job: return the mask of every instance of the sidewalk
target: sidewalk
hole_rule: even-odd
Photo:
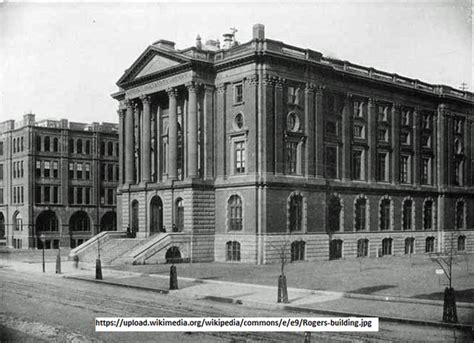
[[[178,277],[179,290],[169,292],[169,276],[162,274],[149,274],[115,270],[103,268],[103,280],[95,280],[95,264],[81,264],[80,269],[76,269],[72,261],[62,261],[62,275],[55,274],[55,262],[46,262],[46,274],[90,282],[105,283],[119,286],[135,288],[168,294],[173,297],[211,300],[244,305],[251,307],[272,309],[285,308],[292,311],[310,313],[316,316],[343,316],[378,317],[382,320],[436,326],[446,325],[441,322],[443,303],[439,301],[408,298],[398,298],[346,293],[342,292],[317,291],[297,288],[288,288],[289,304],[277,304],[277,287],[234,282]],[[0,268],[10,268],[16,271],[34,273],[42,273],[41,263],[28,263],[12,261],[5,263],[0,263]],[[474,323],[474,303],[458,303],[457,307],[459,323],[470,326]]]

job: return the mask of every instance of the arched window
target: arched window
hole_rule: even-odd
[[[465,249],[465,245],[466,237],[463,235],[462,235],[458,237],[457,244],[457,250],[460,251],[464,251]]]
[[[415,238],[411,237],[409,237],[405,239],[405,254],[413,254],[414,252],[414,246]]]
[[[342,258],[343,242],[342,240],[338,239],[333,239],[335,240],[331,240],[329,246],[329,258],[330,260]]]
[[[53,140],[53,150],[54,152],[58,152],[59,148],[59,141],[57,137],[56,136]]]
[[[24,151],[24,138],[23,135],[20,139],[21,143],[20,144],[20,151]]]
[[[228,203],[228,229],[231,230],[242,230],[243,225],[242,218],[242,201],[239,195],[233,195],[229,198]]]
[[[16,231],[20,231],[23,229],[22,224],[22,217],[18,210],[16,211],[13,216],[13,229]]]
[[[389,255],[393,254],[392,253],[392,238],[384,238],[382,241],[382,256]]]
[[[49,152],[50,150],[50,139],[47,135],[44,139],[44,151]]]
[[[0,212],[0,239],[4,239],[6,237],[5,224],[5,218],[3,214],[3,213]]]
[[[455,228],[459,230],[459,229],[463,229],[465,225],[465,205],[464,201],[460,199],[456,202],[455,213]]]
[[[163,204],[161,198],[158,196],[154,196],[151,201],[150,206],[150,233],[155,233],[164,231],[163,230]]]
[[[69,152],[70,154],[74,153],[74,139],[69,139]]]
[[[366,257],[368,256],[369,246],[369,240],[367,239],[359,239],[357,242],[357,257]]]
[[[36,220],[36,230],[37,232],[48,231],[58,231],[59,226],[58,224],[58,220],[54,212],[50,210],[46,210],[48,211],[44,211],[39,214]]]
[[[383,231],[390,230],[391,226],[391,200],[387,198],[383,198],[380,204],[380,230]]]
[[[131,229],[134,233],[139,231],[139,212],[138,214],[139,208],[139,204],[137,200],[134,200],[131,205]]]
[[[294,194],[290,199],[289,207],[288,211],[289,211],[288,215],[289,219],[289,228],[290,232],[299,231],[303,230],[302,229],[303,206],[303,197],[299,194]]]
[[[36,144],[36,149],[37,151],[41,151],[41,136],[37,135],[39,136],[36,136],[36,141],[35,146]]]
[[[86,140],[85,145],[85,154],[90,154],[91,149],[91,145],[90,140]]]
[[[117,230],[117,226],[116,221],[117,221],[116,216],[116,212],[110,211],[104,214],[101,219],[100,224],[100,231],[115,231]]]
[[[113,156],[113,142],[108,142],[107,145],[107,153],[109,156]]]
[[[304,261],[305,259],[305,242],[303,241],[293,241],[291,245],[291,262],[296,261]]]
[[[431,236],[426,238],[425,247],[425,252],[428,253],[433,253],[434,251],[435,239],[436,238]]]
[[[355,230],[357,231],[366,230],[367,228],[367,199],[365,198],[360,198],[356,200],[355,207],[354,211],[355,211],[354,215],[355,219]]]
[[[82,140],[80,139],[79,138],[76,142],[76,153],[78,154],[82,154]]]
[[[226,243],[226,261],[240,261],[241,257],[240,252],[241,246],[240,248],[240,243],[236,241],[230,241]]]
[[[179,198],[176,201],[176,218],[175,222],[176,226],[176,230],[179,232],[183,231],[184,227],[184,206],[183,199]]]
[[[413,217],[413,211],[412,207],[413,203],[411,199],[407,199],[403,202],[402,219],[402,224],[403,230],[412,230],[413,226],[412,215]]]
[[[329,231],[332,232],[340,231],[341,225],[341,217],[342,209],[341,202],[339,198],[335,196],[334,196],[332,197],[331,197],[328,206],[328,223],[327,223]]]
[[[71,217],[69,223],[69,229],[72,231],[90,231],[91,225],[90,227],[90,222],[89,217],[86,212],[82,211],[76,211]]]
[[[423,226],[424,230],[432,230],[433,228],[433,201],[431,200],[427,200],[424,202],[423,213]]]
[[[165,255],[166,263],[177,263],[182,261],[181,253],[178,247],[174,246],[171,246],[167,251]]]

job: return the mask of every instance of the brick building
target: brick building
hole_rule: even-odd
[[[118,137],[116,124],[102,123],[89,124],[70,122],[65,119],[35,121],[35,114],[25,114],[22,121],[16,122],[11,119],[0,124],[0,244],[19,249],[43,247],[39,235],[45,234],[45,249],[76,246],[102,230],[116,230],[116,190],[118,178]]]
[[[421,254],[440,251],[452,241],[460,251],[474,251],[474,184],[473,169],[474,139],[473,94],[442,85],[436,85],[326,57],[316,51],[297,47],[266,38],[263,25],[254,25],[252,41],[239,45],[233,34],[225,34],[222,48],[217,41],[201,42],[199,35],[194,47],[178,51],[173,42],[160,40],[150,45],[126,71],[117,83],[119,90],[111,96],[119,101],[120,163],[118,197],[119,231],[131,226],[141,239],[158,234],[169,238],[149,255],[172,248],[195,261],[239,261],[253,263],[265,263],[278,259],[278,248],[288,241],[292,260],[334,259],[343,257]]]

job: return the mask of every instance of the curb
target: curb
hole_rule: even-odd
[[[74,276],[63,276],[63,278],[76,280],[101,284],[105,284],[115,286],[140,290],[149,291],[162,294],[168,294],[170,290],[166,290],[160,289],[147,287],[131,285],[124,284],[116,282],[103,280],[91,279]]]

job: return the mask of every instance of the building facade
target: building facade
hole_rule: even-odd
[[[263,25],[254,25],[252,41],[240,45],[232,34],[226,34],[222,49],[216,41],[202,42],[198,35],[195,47],[177,51],[173,42],[161,40],[149,46],[118,81],[119,91],[112,95],[119,103],[119,182],[118,195],[119,231],[131,227],[141,238],[164,232],[178,232],[183,235],[173,235],[180,252],[195,261],[239,261],[251,263],[264,263],[277,260],[282,246],[287,246],[292,261],[350,257],[437,253],[453,243],[459,251],[473,251],[474,247],[474,162],[473,94],[440,85],[435,85],[326,57],[315,51],[296,47],[266,38]]]
[[[21,123],[11,120],[0,123],[0,243],[5,246],[21,249],[44,247],[40,238],[43,233],[45,237],[44,248],[51,249],[60,247],[75,247],[99,232],[105,230],[116,230],[116,190],[118,179],[118,124],[100,123],[89,124],[70,122],[66,119],[35,121],[35,114],[25,114]]]

